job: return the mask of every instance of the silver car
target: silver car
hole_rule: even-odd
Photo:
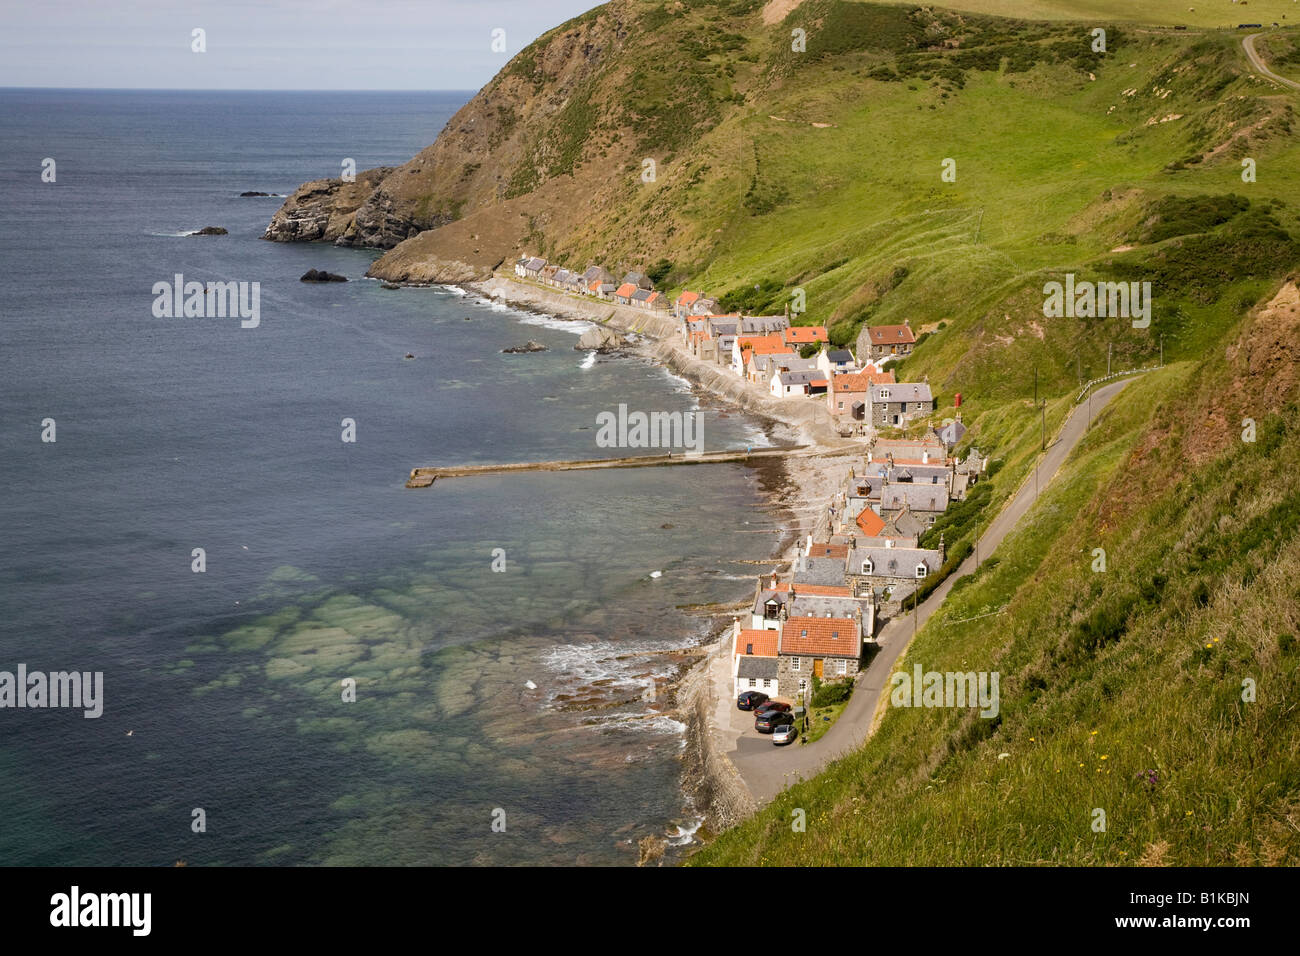
[[[793,742],[799,735],[798,731],[794,723],[790,723],[775,727],[772,733],[772,740],[775,745],[784,745]]]

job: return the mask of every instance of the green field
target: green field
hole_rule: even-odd
[[[780,312],[802,291],[808,310],[798,321],[828,325],[833,342],[853,344],[864,324],[909,323],[930,333],[902,368],[906,381],[929,380],[945,418],[958,391],[971,441],[1001,461],[989,504],[957,533],[963,542],[992,519],[1034,465],[1041,421],[1031,399],[1036,380],[1051,432],[1067,418],[1080,385],[1108,371],[1167,363],[1128,385],[1024,521],[977,574],[960,582],[901,662],[934,671],[1000,671],[1003,712],[996,721],[953,710],[890,709],[866,746],[719,838],[693,859],[700,864],[1295,864],[1300,861],[1300,726],[1292,703],[1300,660],[1300,433],[1297,429],[1299,305],[1259,311],[1300,272],[1300,148],[1294,135],[1296,94],[1252,74],[1237,22],[1283,23],[1259,39],[1258,50],[1280,75],[1300,77],[1300,3],[1098,0],[958,0],[921,7],[806,0],[778,23],[762,24],[758,0],[675,3],[622,0],[551,32],[521,57],[535,78],[545,47],[617,18],[625,44],[558,114],[547,114],[512,181],[542,182],[556,157],[588,188],[585,202],[531,217],[529,242],[567,263],[663,264],[666,289],[701,289],[749,312]],[[1128,318],[1047,317],[1043,286],[1070,273],[1082,280],[1152,283],[1151,326],[1137,329]],[[807,811],[807,833],[790,832],[793,809]],[[1256,442],[1240,440],[1244,418],[1258,423]],[[657,178],[640,179],[643,157],[656,160]],[[806,30],[806,50],[791,50],[793,30]],[[1092,570],[1097,548],[1107,552],[1106,571]],[[1097,28],[1106,30],[1105,52],[1092,47]]]
[[[1300,20],[1300,5],[1292,0],[1250,0],[1245,4],[1222,0],[1132,0],[998,0],[938,0],[933,5],[950,9],[1026,19],[1071,20],[1106,19],[1146,24],[1183,25],[1190,27],[1234,27],[1240,23],[1261,23],[1266,27],[1275,21],[1283,26]]]

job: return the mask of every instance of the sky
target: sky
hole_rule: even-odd
[[[599,4],[600,0],[188,0],[3,0],[0,4],[0,87],[131,88],[168,89],[477,90],[513,56],[543,32]],[[493,30],[504,30],[505,52],[492,51]],[[204,30],[206,52],[193,52],[195,29]]]

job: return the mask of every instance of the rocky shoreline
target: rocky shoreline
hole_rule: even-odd
[[[678,344],[674,319],[600,301],[586,300],[496,275],[491,280],[465,283],[463,287],[486,298],[557,318],[591,322],[608,329],[641,335],[633,347],[638,353],[691,382],[699,390],[766,420],[769,433],[783,425],[803,444],[836,447],[847,443],[835,431],[829,412],[811,402],[775,399],[711,364],[697,360]],[[686,727],[682,789],[703,819],[699,835],[705,839],[744,820],[756,811],[757,803],[727,754],[733,743],[715,726],[714,713],[724,700],[730,704],[730,688],[718,680],[719,658],[730,654],[730,620],[718,622],[701,648],[705,655],[687,670],[674,690],[677,713]],[[791,526],[771,557],[773,568],[789,561],[808,534],[816,534],[826,518],[826,507],[851,464],[851,458],[802,458],[797,472],[778,459],[771,463],[777,471],[768,481],[773,506],[784,513]]]

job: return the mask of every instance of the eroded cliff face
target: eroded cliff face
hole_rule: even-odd
[[[341,179],[323,179],[311,181],[299,187],[286,201],[269,223],[263,238],[283,242],[316,241],[337,241],[352,229],[353,215],[371,195],[382,180],[393,171],[393,167],[380,167],[360,173],[354,182],[346,182]]]
[[[461,223],[486,212],[498,218],[513,198],[543,192],[538,201],[544,205],[550,180],[572,176],[590,151],[612,145],[594,131],[615,121],[617,114],[592,104],[615,96],[617,83],[601,71],[628,33],[626,21],[637,7],[632,0],[616,0],[546,34],[523,51],[452,118],[433,144],[401,167],[366,170],[353,185],[336,180],[320,180],[302,185],[273,217],[263,237],[275,241],[332,241],[339,245],[391,249],[426,232]],[[520,228],[470,224],[469,229],[455,229],[428,248],[426,261],[417,265],[408,253],[374,273],[386,277],[430,281],[459,281],[505,259],[523,239]],[[441,274],[440,259],[458,279]]]

